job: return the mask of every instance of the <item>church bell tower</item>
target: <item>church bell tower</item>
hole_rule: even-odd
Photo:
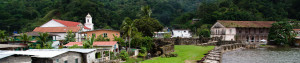
[[[86,21],[84,25],[92,30],[94,30],[94,25],[93,27],[94,24],[92,22],[92,18],[90,14],[88,12],[88,14],[85,19],[85,21]]]

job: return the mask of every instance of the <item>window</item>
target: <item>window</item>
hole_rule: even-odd
[[[107,33],[103,33],[103,37],[107,37]]]
[[[232,33],[232,29],[230,29],[230,35]]]
[[[64,63],[68,63],[67,59],[66,61],[65,59]]]
[[[78,63],[78,58],[76,58],[75,61],[75,63]]]
[[[59,59],[56,59],[56,62],[59,62]]]

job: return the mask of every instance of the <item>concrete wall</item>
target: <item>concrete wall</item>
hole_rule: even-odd
[[[102,34],[107,33],[107,38],[109,38],[111,42],[112,41],[114,40],[113,34],[114,35],[118,37],[120,37],[120,32],[115,30],[95,30],[93,31],[84,32],[84,35],[85,33],[87,37],[91,37],[93,33],[96,34],[96,38],[100,35],[105,36]]]
[[[65,40],[65,38],[67,34],[66,32],[63,32],[59,33],[54,33],[52,34],[56,34],[60,36],[52,36],[54,41],[56,39],[57,40]],[[79,37],[80,38],[79,36],[81,35],[77,33],[75,33],[75,38],[78,43],[80,41]],[[56,37],[57,38],[55,38],[55,37]]]
[[[54,63],[64,63],[64,61],[68,61],[68,63],[75,63],[75,59],[78,59],[78,63],[83,63],[83,59],[81,54],[80,53],[72,52],[68,52],[61,55],[57,56],[53,58],[52,57],[52,62]],[[57,61],[58,61],[59,62],[57,62]]]
[[[96,60],[96,55],[95,57],[96,51],[93,51],[93,52],[86,54],[85,53],[86,58],[83,58],[87,60],[87,63],[94,63]]]
[[[57,22],[53,20],[50,20],[50,21],[46,23],[39,27],[66,27],[66,26]]]
[[[32,60],[30,56],[10,56],[2,59],[0,59],[0,63],[31,63]]]
[[[59,40],[64,40],[66,35],[68,34],[63,32],[61,33],[52,33],[60,36],[53,36],[53,40],[56,40],[54,39]]]

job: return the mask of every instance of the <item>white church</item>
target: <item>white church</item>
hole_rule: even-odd
[[[39,27],[37,27],[32,31],[35,32],[46,32],[58,35],[59,36],[53,36],[53,40],[65,40],[65,36],[66,36],[68,31],[70,30],[74,33],[75,33],[76,36],[75,37],[77,42],[82,41],[80,40],[84,38],[78,33],[86,31],[90,31],[94,30],[94,24],[92,22],[92,18],[90,14],[88,14],[85,18],[85,22],[84,26],[83,24],[79,22],[69,21],[54,19],[51,20],[44,24]]]

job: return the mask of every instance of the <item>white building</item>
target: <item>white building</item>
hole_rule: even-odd
[[[187,38],[191,38],[192,37],[190,32],[188,31],[190,30],[178,29],[176,30],[172,30],[172,38],[175,37]]]
[[[95,60],[97,60],[95,55],[97,51],[96,49],[30,49],[26,51],[69,51],[76,52],[82,54],[80,55],[84,57],[82,57],[82,62],[85,63],[93,63],[97,61]]]
[[[90,31],[93,30],[94,26],[93,28],[92,18],[90,14],[89,13],[86,17],[85,25],[83,25],[83,24],[79,22],[67,21],[63,20],[53,19],[44,24],[39,27],[37,27],[32,31],[37,32],[45,32],[52,33],[60,36],[53,36],[53,40],[64,40],[66,35],[67,35],[66,31],[67,32],[70,30],[75,33],[76,37],[75,36],[76,40],[77,41],[81,41],[80,37],[81,39],[81,37],[79,33],[80,32],[86,31]]]
[[[155,33],[154,37],[159,38],[165,38],[163,37],[167,34],[171,34],[171,32],[153,32]]]
[[[211,37],[222,37],[222,40],[225,41],[235,41],[250,42],[261,42],[263,40],[267,40],[268,38],[269,29],[275,21],[238,21],[222,20],[218,20],[211,28]]]
[[[30,55],[25,55],[11,54],[6,54],[0,53],[0,62],[3,63],[32,63],[32,59],[31,59]]]

